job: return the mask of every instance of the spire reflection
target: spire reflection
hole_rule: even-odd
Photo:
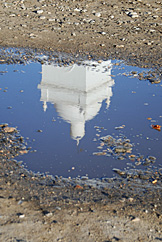
[[[84,65],[80,65],[74,64],[73,66],[63,67],[65,66],[45,65],[47,64],[42,65],[42,78],[41,82],[38,86],[38,89],[41,89],[41,99],[39,100],[43,102],[43,110],[46,111],[48,107],[47,104],[48,102],[53,103],[58,113],[59,117],[60,116],[67,122],[71,124],[70,133],[71,137],[78,142],[84,137],[85,133],[85,125],[86,121],[91,120],[98,114],[102,105],[103,100],[106,100],[107,108],[109,107],[110,103],[110,99],[112,95],[112,86],[114,85],[114,81],[111,77],[111,69],[112,67],[110,59],[109,61],[103,61],[102,63],[94,62],[90,61],[84,62]]]

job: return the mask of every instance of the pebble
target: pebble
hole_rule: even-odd
[[[141,219],[137,217],[135,218],[134,218],[130,221],[135,222],[139,222],[140,220]]]
[[[26,8],[24,4],[21,4],[21,9],[26,10]]]
[[[38,10],[34,11],[38,14],[44,13],[43,12],[43,10],[39,9],[41,10]]]
[[[95,13],[94,15],[97,17],[101,17],[101,13]]]
[[[124,48],[124,45],[114,45],[115,48]]]
[[[17,216],[20,218],[24,218],[25,216],[25,214],[19,213],[17,213]]]
[[[38,17],[42,20],[47,19],[45,18],[47,17],[43,16]]]
[[[11,17],[15,17],[17,15],[13,14],[8,15]]]
[[[24,29],[25,28],[28,26],[26,24],[20,24],[20,27],[21,25]]]
[[[21,200],[20,200],[18,201],[18,205],[20,205],[24,202]]]
[[[119,169],[113,168],[113,171],[119,175],[121,176],[125,176],[126,174],[126,172]]]
[[[132,18],[136,18],[139,17],[137,13],[135,12],[129,12],[127,15]]]
[[[106,35],[106,32],[103,31],[99,33],[102,35]]]
[[[6,127],[3,129],[5,133],[12,133],[17,130],[15,129],[17,128],[12,127]]]
[[[50,22],[51,22],[55,21],[54,17],[53,19],[51,18],[47,20]]]
[[[75,36],[74,37],[77,35],[75,34],[77,33],[73,32],[72,31],[71,36]]]
[[[61,207],[57,207],[54,209],[58,210],[61,210]]]
[[[44,215],[48,217],[49,217],[53,215],[53,213],[52,212],[48,212]]]
[[[81,179],[82,180],[84,181],[90,179],[86,176],[82,176]]]

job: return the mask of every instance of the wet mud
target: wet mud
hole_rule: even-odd
[[[17,162],[16,157],[19,155],[25,154],[28,150],[26,143],[18,130],[5,124],[1,124],[0,131],[0,164],[1,214],[0,218],[1,224],[1,238],[5,241],[19,241],[20,237],[24,241],[83,241],[84,238],[88,241],[104,241],[109,238],[109,241],[115,241],[118,239],[122,241],[130,241],[132,233],[132,226],[135,231],[135,241],[141,241],[141,237],[145,241],[156,241],[157,238],[161,239],[162,212],[161,207],[162,185],[162,169],[139,170],[135,169],[126,171],[114,170],[119,176],[114,178],[88,179],[88,177],[74,178],[65,178],[56,176],[54,177],[47,174],[34,173],[25,169],[21,163]],[[105,230],[105,223],[111,227]],[[75,230],[73,235],[66,232]],[[90,219],[87,222],[87,215]],[[102,228],[97,229],[98,225]],[[145,229],[144,233],[140,230]],[[9,233],[5,232],[9,229]],[[122,231],[120,234],[119,229]]]

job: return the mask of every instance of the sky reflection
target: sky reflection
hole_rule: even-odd
[[[36,63],[31,63],[27,65],[0,65],[0,111],[1,123],[9,123],[10,126],[17,126],[21,133],[27,140],[28,146],[37,152],[31,152],[18,158],[26,163],[27,168],[37,172],[49,172],[50,174],[74,177],[87,174],[90,178],[108,176],[109,177],[113,176],[112,167],[124,169],[131,160],[118,160],[111,156],[94,156],[93,153],[99,151],[100,141],[100,137],[107,135],[111,135],[116,138],[122,134],[131,140],[134,154],[140,153],[146,157],[150,155],[157,157],[156,165],[160,165],[162,156],[161,147],[162,143],[161,132],[151,129],[151,124],[157,124],[162,125],[162,117],[161,106],[162,104],[161,85],[153,85],[146,81],[141,81],[135,76],[133,77],[128,74],[132,71],[142,72],[143,69],[123,65],[115,66],[114,63],[108,60],[101,63],[93,62],[87,62],[82,65],[75,65],[66,67],[54,65],[43,65]],[[125,126],[121,131],[114,128],[123,125]],[[36,132],[41,129],[43,132]],[[132,166],[136,165],[131,161]],[[146,119],[151,116],[151,120]]]

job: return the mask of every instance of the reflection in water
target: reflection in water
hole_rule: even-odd
[[[45,112],[47,108],[47,102],[53,103],[59,115],[66,121],[71,124],[71,131],[70,131],[72,139],[77,140],[77,145],[80,139],[82,139],[85,134],[85,122],[94,118],[98,114],[102,104],[102,101],[106,99],[107,107],[108,108],[110,104],[110,99],[112,95],[112,85],[114,84],[114,80],[111,77],[111,61],[105,61],[100,64],[96,62],[85,62],[91,65],[80,66],[76,64],[72,66],[68,67],[62,67],[51,65],[42,65],[42,80],[38,87],[41,91],[41,101],[43,101],[43,108]]]
[[[13,126],[17,126],[24,137],[29,137],[28,144],[34,152],[30,152],[17,160],[23,160],[29,170],[43,172],[49,172],[53,175],[57,175],[67,177],[72,177],[81,176],[87,174],[91,178],[112,177],[113,173],[112,168],[122,169],[133,166],[143,170],[143,163],[130,161],[128,166],[128,159],[121,160],[115,159],[114,155],[109,156],[112,150],[114,154],[116,150],[101,144],[100,138],[109,135],[116,139],[126,137],[131,141],[133,158],[138,160],[138,155],[156,157],[156,161],[155,166],[161,165],[161,160],[162,154],[161,150],[162,142],[161,133],[149,127],[154,124],[161,125],[162,121],[161,104],[162,104],[161,85],[152,85],[135,77],[124,75],[136,71],[143,74],[146,70],[124,65],[120,66],[113,65],[111,70],[111,62],[107,61],[100,64],[94,62],[90,63],[92,67],[74,65],[71,67],[57,67],[44,65],[42,66],[38,63],[31,63],[28,65],[0,65],[1,70],[0,83],[0,103],[1,123],[8,123]],[[77,147],[73,139],[78,140],[84,136],[80,145],[81,146]],[[115,79],[115,87],[112,89],[113,81],[110,77],[112,72]],[[107,154],[101,156],[93,155],[95,151],[99,153],[103,152]],[[67,122],[71,124],[71,134],[72,140],[68,134],[70,131]],[[65,122],[61,121],[59,116],[64,117]],[[123,125],[124,129],[114,129]],[[106,105],[105,100],[109,108],[105,110]],[[52,122],[53,116],[57,122]],[[44,102],[44,107],[45,113],[42,107]],[[43,132],[36,132],[41,129]],[[132,158],[129,152],[128,157]],[[42,77],[40,73],[42,67]],[[40,102],[40,92],[42,103]],[[153,118],[148,121],[148,117]],[[113,89],[113,100],[112,97],[112,91]],[[96,70],[94,65],[97,65]],[[56,109],[53,106],[55,103]]]

